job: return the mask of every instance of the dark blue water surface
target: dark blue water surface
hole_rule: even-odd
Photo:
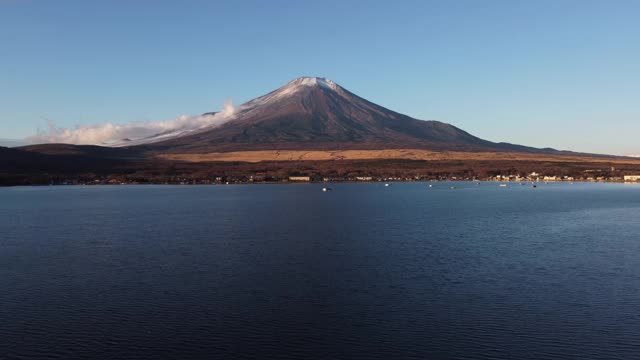
[[[510,184],[506,189],[495,183],[436,183],[432,189],[424,183],[399,183],[389,187],[375,184],[333,184],[334,191],[323,193],[321,184],[212,186],[21,187],[0,189],[0,359],[514,359],[640,359],[640,186],[616,184],[540,184],[538,188]]]

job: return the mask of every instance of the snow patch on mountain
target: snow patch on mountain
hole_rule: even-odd
[[[290,85],[299,86],[320,86],[334,91],[338,89],[338,85],[333,81],[329,79],[317,77],[303,77],[296,79],[289,83]]]

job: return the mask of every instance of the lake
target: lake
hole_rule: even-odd
[[[0,358],[7,359],[598,359],[640,359],[640,185],[563,183],[499,187],[498,183],[438,182],[430,189],[426,183],[396,183],[386,188],[382,183],[330,184],[334,191],[321,192],[323,184],[194,186],[97,186],[0,188]]]

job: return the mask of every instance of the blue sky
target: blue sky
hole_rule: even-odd
[[[24,138],[45,127],[48,119],[65,128],[105,122],[123,123],[174,119],[180,115],[219,110],[229,98],[237,104],[266,93],[299,76],[323,76],[376,103],[420,119],[435,119],[448,122],[485,139],[580,151],[619,154],[640,154],[640,47],[640,1],[387,1],[92,1],[0,0],[0,138]]]

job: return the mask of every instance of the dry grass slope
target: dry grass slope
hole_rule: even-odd
[[[227,152],[216,152],[196,154],[164,154],[158,155],[159,159],[190,162],[246,162],[255,163],[265,161],[315,161],[338,160],[367,160],[394,159],[417,160],[480,160],[498,161],[503,160],[517,161],[582,162],[629,164],[640,164],[640,159],[616,157],[593,157],[578,155],[554,154],[543,154],[512,152],[441,152],[418,149],[389,149],[387,150],[339,150],[335,151],[273,150]]]

